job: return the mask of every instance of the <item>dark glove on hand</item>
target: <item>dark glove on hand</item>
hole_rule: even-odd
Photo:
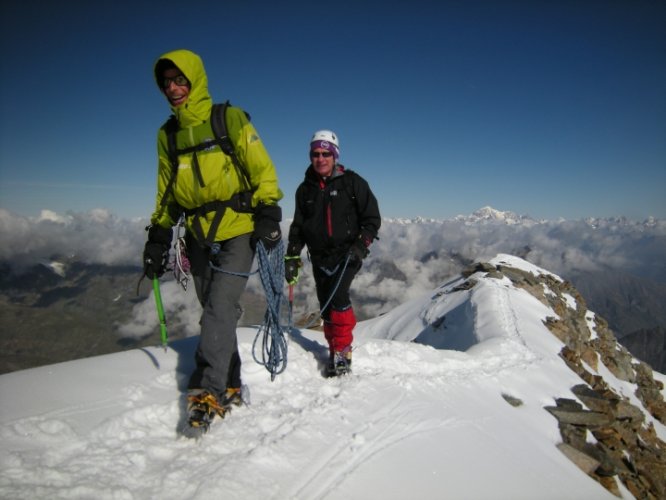
[[[166,267],[169,247],[166,247],[158,243],[153,243],[149,241],[145,244],[143,256],[144,270],[145,275],[150,279],[159,278],[164,274]]]
[[[299,279],[300,269],[302,266],[302,259],[298,256],[294,256],[287,255],[285,258],[285,279],[289,285],[295,285]]]
[[[153,225],[148,228],[148,240],[145,245],[143,255],[144,273],[150,280],[163,275],[166,268],[173,232],[171,228],[167,229],[157,225]]]
[[[364,238],[363,234],[360,234],[356,241],[353,244],[350,249],[351,257],[353,259],[360,263],[368,256],[369,252],[368,247],[372,240]]]
[[[251,238],[251,245],[254,250],[258,241],[262,241],[267,251],[277,246],[281,241],[282,237],[280,225],[281,218],[281,208],[276,205],[262,205],[258,206],[254,216],[254,231]]]

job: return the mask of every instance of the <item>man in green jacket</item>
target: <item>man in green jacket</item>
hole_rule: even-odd
[[[245,287],[258,240],[268,249],[281,242],[281,211],[277,203],[282,197],[275,168],[257,132],[242,109],[230,106],[226,110],[227,131],[237,157],[237,163],[215,143],[211,123],[212,99],[208,92],[207,77],[201,57],[188,50],[177,50],[161,55],[153,68],[158,87],[167,99],[174,117],[159,129],[157,138],[158,170],[156,210],[152,215],[144,252],[144,271],[149,279],[161,276],[165,268],[172,239],[172,228],[181,216],[185,215],[186,243],[197,295],[202,307],[200,340],[196,353],[196,366],[188,385],[188,421],[192,427],[206,427],[215,414],[222,416],[230,403],[240,403],[240,363],[236,334],[240,297]],[[175,137],[171,150],[177,149],[177,158],[170,154],[169,137]]]

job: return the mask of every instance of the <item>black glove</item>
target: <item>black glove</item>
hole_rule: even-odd
[[[164,274],[168,260],[169,253],[173,232],[171,228],[167,229],[157,225],[153,225],[148,228],[148,240],[145,245],[143,255],[144,273],[151,280]]]
[[[254,218],[254,231],[251,238],[251,245],[254,250],[258,241],[262,241],[267,251],[277,246],[281,241],[282,237],[280,225],[281,218],[281,208],[276,205],[268,205],[260,204],[255,211]]]
[[[299,256],[295,256],[287,255],[285,258],[285,279],[289,285],[295,285],[299,279],[300,269],[302,266],[302,261]]]
[[[362,234],[359,234],[359,236],[352,245],[350,249],[351,258],[356,261],[360,263],[368,256],[369,252],[368,247],[372,240],[366,237]]]
[[[304,245],[290,241],[288,244],[286,253],[287,257],[295,257],[300,255]]]

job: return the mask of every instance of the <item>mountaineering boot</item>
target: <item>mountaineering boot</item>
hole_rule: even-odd
[[[217,414],[220,418],[224,418],[226,410],[224,406],[220,405],[217,398],[212,394],[204,389],[197,391],[191,391],[188,395],[188,424],[190,428],[200,435],[208,431],[211,423]]]
[[[351,346],[343,351],[334,352],[330,355],[329,362],[327,369],[327,373],[329,377],[339,376],[351,373],[351,367],[352,357]]]

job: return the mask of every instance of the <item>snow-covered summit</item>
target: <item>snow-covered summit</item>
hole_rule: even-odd
[[[449,222],[456,222],[470,225],[481,224],[499,223],[507,225],[521,225],[531,226],[539,223],[529,216],[517,214],[511,211],[502,211],[489,206],[485,206],[467,215],[458,215],[450,219],[439,219],[419,217],[413,218],[400,218],[386,219],[391,223],[408,225],[409,224],[427,224]]]
[[[0,438],[0,498],[153,498],[170,499],[219,497],[251,499],[282,498],[295,499],[510,498],[597,499],[632,496],[620,473],[608,474],[609,485],[593,478],[576,465],[564,444],[557,410],[562,401],[579,401],[570,388],[585,384],[582,373],[573,371],[575,356],[566,361],[561,356],[570,343],[563,332],[568,319],[581,316],[588,335],[583,344],[606,338],[594,316],[560,278],[516,257],[501,254],[491,261],[473,266],[460,276],[378,318],[360,323],[355,331],[354,374],[340,379],[325,379],[321,375],[327,351],[321,331],[297,330],[290,336],[288,368],[271,383],[269,373],[252,360],[253,327],[238,329],[244,382],[249,388],[250,405],[235,409],[225,420],[217,423],[199,443],[177,436],[184,412],[183,389],[192,366],[196,337],[173,343],[166,352],[159,348],[137,350],[0,375]],[[636,394],[637,381],[626,381],[587,351],[582,366],[639,411],[657,439],[666,439],[666,427],[649,414]],[[590,447],[597,446],[590,433]]]
[[[509,225],[515,225],[519,224],[532,225],[538,223],[533,219],[526,215],[519,215],[510,211],[500,211],[489,206],[485,206],[478,210],[467,216],[461,215],[456,216],[455,220],[471,224],[499,222]]]

